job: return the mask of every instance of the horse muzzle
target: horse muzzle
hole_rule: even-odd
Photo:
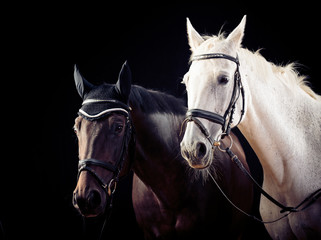
[[[83,216],[88,217],[96,217],[104,213],[104,212],[106,205],[105,196],[102,196],[102,194],[105,195],[105,193],[100,192],[96,190],[92,190],[87,193],[82,193],[76,190],[75,191],[73,195],[73,204],[74,206]]]
[[[189,147],[183,143],[185,142],[183,140],[181,143],[181,154],[183,157],[188,163],[191,168],[198,169],[203,169],[208,168],[211,164],[213,159],[212,156],[211,152],[206,144],[202,142],[196,142],[190,147]]]
[[[72,201],[74,206],[83,216],[88,217],[95,217],[103,214],[110,197],[105,189],[101,188],[90,173],[84,170],[79,176],[78,182],[76,187],[73,193],[73,199]]]

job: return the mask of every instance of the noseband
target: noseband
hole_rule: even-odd
[[[186,117],[183,124],[193,121],[210,142],[212,146],[219,143],[220,139],[216,141],[212,140],[209,133],[201,121],[196,118],[202,118],[222,126],[222,134],[219,136],[229,136],[231,128],[231,124],[233,123],[233,114],[234,116],[236,102],[237,102],[241,93],[242,97],[242,107],[240,121],[236,124],[238,125],[241,121],[244,115],[245,103],[244,90],[242,85],[241,78],[239,70],[239,66],[240,64],[238,59],[228,55],[219,53],[211,53],[209,54],[205,54],[197,55],[192,58],[192,61],[197,61],[211,59],[226,59],[235,63],[237,67],[234,76],[234,85],[232,94],[230,102],[223,116],[219,114],[204,110],[200,109],[189,109],[186,114]]]
[[[130,141],[132,137],[133,131],[131,118],[129,112],[131,109],[126,105],[116,100],[103,100],[91,99],[89,100],[85,100],[82,105],[87,104],[94,102],[111,102],[116,103],[122,107],[120,108],[113,108],[102,111],[105,117],[105,114],[118,113],[125,115],[126,119],[125,127],[125,131],[122,143],[121,153],[119,159],[114,165],[106,162],[91,158],[82,160],[79,161],[78,166],[78,179],[82,171],[86,171],[92,175],[96,180],[99,184],[109,196],[112,196],[116,189],[117,183],[119,179],[119,173],[121,172]],[[107,184],[102,177],[98,175],[96,171],[91,167],[94,166],[102,168],[113,173],[112,178]],[[97,119],[97,115],[91,115],[85,112],[80,109],[78,114],[89,120],[93,120]]]

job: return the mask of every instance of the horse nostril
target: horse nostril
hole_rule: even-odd
[[[79,193],[75,192],[73,194],[72,203],[76,208],[77,204],[77,200],[78,196],[77,198],[78,194]]]
[[[101,197],[98,191],[95,190],[91,191],[91,192],[88,197],[88,208],[91,209],[95,209],[100,205],[101,201]]]
[[[207,148],[206,150],[206,145],[204,143],[200,142],[198,142],[196,146],[196,154],[195,158],[196,157],[199,159],[203,158],[206,154]]]
[[[182,147],[181,152],[182,157],[186,159],[187,161],[190,157],[189,153],[185,148],[184,150]]]
[[[98,208],[101,203],[101,197],[98,191],[94,190],[90,192],[87,198],[83,196],[81,196],[76,193],[74,193],[73,200],[73,205],[77,208],[84,214],[94,211],[97,207]]]
[[[77,205],[79,209],[82,209],[80,210],[86,209],[87,203],[86,205],[86,200],[78,195],[74,195],[74,204],[76,207]]]

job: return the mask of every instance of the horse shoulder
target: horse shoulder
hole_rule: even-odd
[[[135,173],[133,177],[132,197],[133,205],[135,212],[137,222],[144,232],[145,237],[146,239],[158,237],[163,236],[170,235],[174,230],[173,222],[174,217],[172,212],[167,210],[150,187],[148,187]]]

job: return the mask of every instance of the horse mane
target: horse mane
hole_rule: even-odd
[[[186,111],[186,105],[183,99],[177,98],[169,94],[153,90],[148,90],[140,86],[136,85],[132,85],[130,96],[130,103],[137,107],[146,113],[152,113],[156,112],[163,113],[167,113],[176,115],[180,114],[181,115],[185,115]]]
[[[251,65],[255,66],[262,71],[266,71],[266,74],[270,74],[272,73],[277,76],[280,81],[282,81],[291,87],[297,86],[303,90],[307,94],[314,99],[321,102],[321,95],[314,92],[310,86],[311,84],[307,79],[308,77],[300,74],[298,70],[301,64],[295,63],[290,63],[286,65],[278,65],[268,61],[260,54],[260,49],[254,52],[249,50],[245,48],[241,48],[239,54],[249,61]],[[226,34],[220,31],[218,35],[206,35],[202,36],[204,39],[212,42],[212,45],[225,40],[226,38]],[[193,56],[192,53],[191,60]],[[210,47],[210,43],[208,47]]]
[[[314,99],[321,102],[321,96],[314,92],[310,86],[310,83],[307,76],[301,75],[298,69],[302,65],[294,62],[283,65],[278,65],[268,61],[260,54],[260,50],[253,52],[247,49],[243,48],[240,53],[252,64],[253,65],[258,67],[256,68],[261,70],[259,71],[265,71],[265,75],[272,74],[280,81],[282,81],[291,88],[296,87],[296,86],[303,90],[307,94]]]

